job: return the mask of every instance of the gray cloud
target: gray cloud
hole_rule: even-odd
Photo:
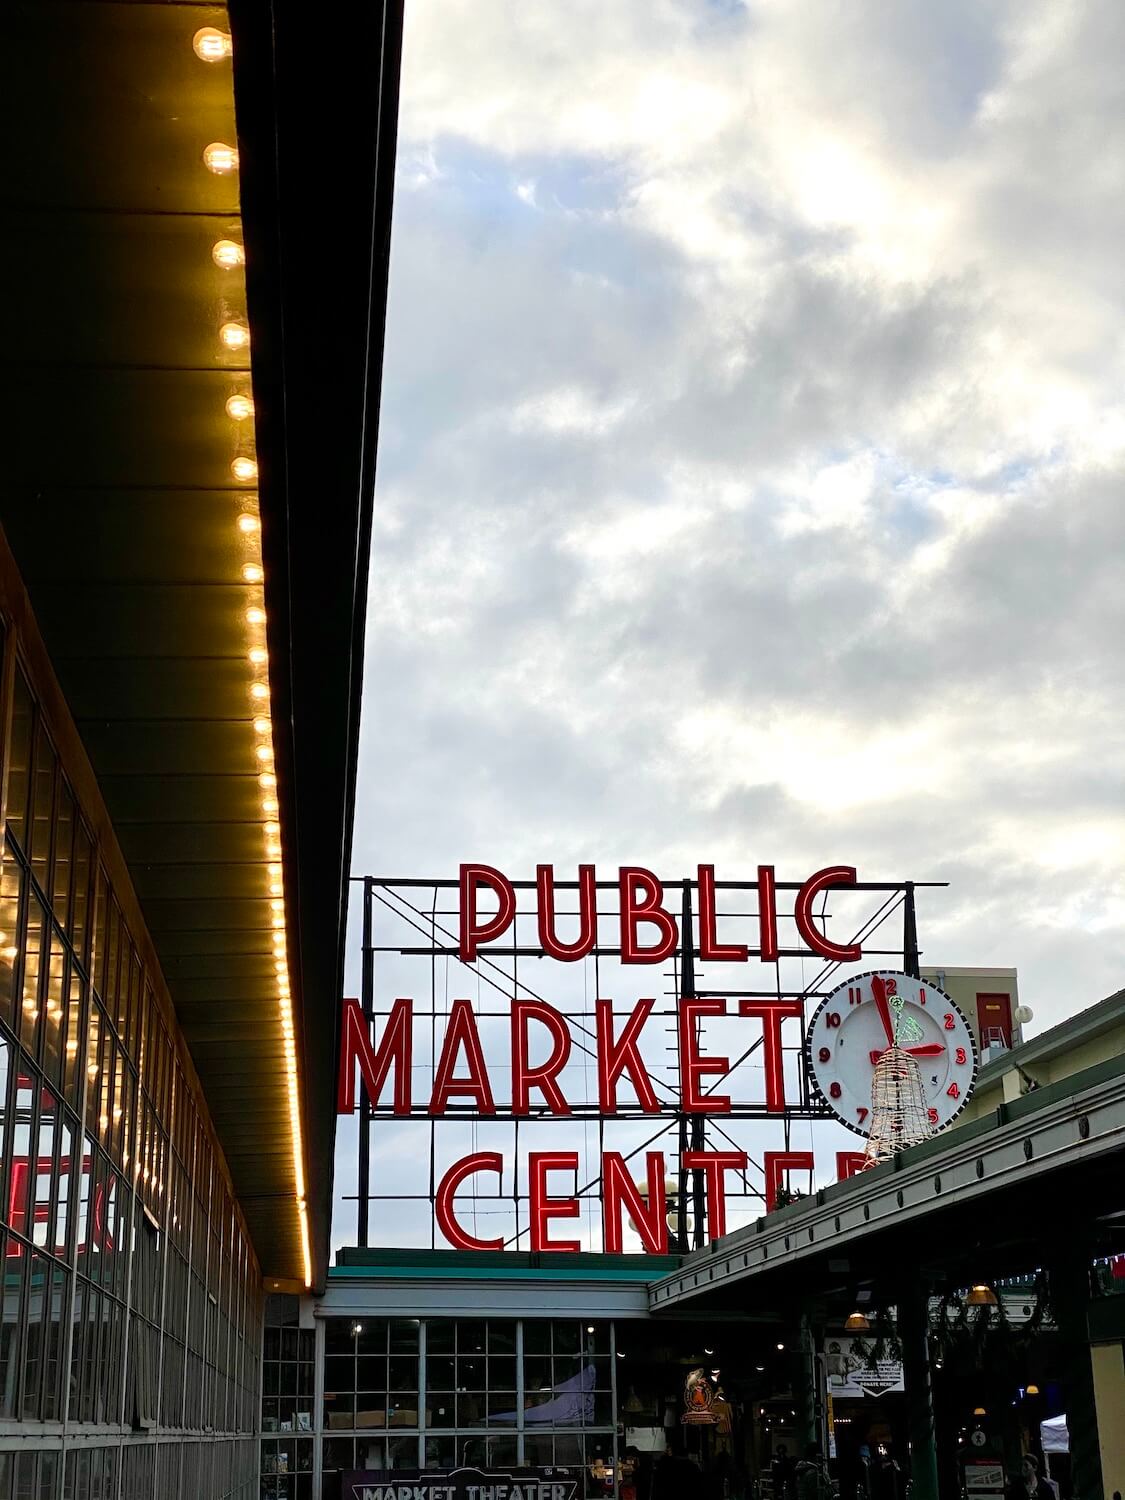
[[[1060,4],[828,7],[678,3],[522,7],[441,0],[409,18],[372,587],[356,868],[451,874],[461,858],[485,858],[524,875],[541,859],[645,862],[677,875],[706,858],[734,875],[768,858],[793,873],[845,856],[869,875],[949,879],[922,904],[923,939],[932,962],[1019,965],[1023,995],[1049,1025],[1121,984],[1125,901],[1122,879],[1122,462],[1125,444],[1121,244],[1125,142],[1117,74],[1125,19],[1116,8]]]

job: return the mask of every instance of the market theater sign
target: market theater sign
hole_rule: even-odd
[[[396,998],[376,1038],[357,1000],[344,1000],[337,1111],[354,1112],[359,1078],[372,1105],[390,1095],[395,1116],[517,1118],[573,1115],[561,1078],[572,1052],[571,1026],[565,1014],[538,998],[511,999],[504,1072],[510,1063],[510,1098],[498,1098],[471,1000],[457,997],[450,1007],[427,1098],[415,1098],[413,1061],[414,1001]],[[730,1058],[706,1052],[699,1035],[701,1020],[734,1017],[746,1023],[746,1044],[760,1049],[764,1067],[764,1113],[781,1118],[788,1115],[781,1030],[789,1019],[804,1020],[803,998],[738,999],[681,997],[678,1011],[678,1101],[660,1102],[642,1055],[641,1038],[656,1001],[640,997],[627,1013],[601,997],[595,1003],[598,1114],[609,1119],[619,1113],[618,1084],[627,1079],[637,1099],[629,1114],[727,1116],[733,1105],[715,1082],[730,1072]],[[664,1253],[668,1245],[665,1156],[659,1151],[646,1152],[646,1183],[638,1187],[622,1154],[604,1150],[601,1159],[604,1250],[620,1253],[625,1215],[651,1253]],[[645,868],[621,867],[613,896],[623,965],[665,964],[680,943],[679,925],[657,877]],[[737,942],[718,940],[714,866],[700,865],[697,872],[697,925],[692,944],[703,963],[773,962],[779,957],[777,891],[773,866],[757,868],[758,912]],[[457,956],[469,965],[512,929],[517,909],[516,890],[505,874],[484,864],[460,866]],[[594,951],[599,932],[598,887],[593,865],[578,867],[578,936],[565,942],[558,935],[554,870],[540,864],[536,882],[538,937],[543,955],[561,963],[576,963]],[[578,1152],[555,1150],[528,1153],[529,1238],[532,1251],[579,1251],[578,1240],[554,1237],[551,1222],[580,1216],[577,1196],[551,1196],[550,1175],[579,1170]],[[460,1187],[504,1168],[501,1153],[481,1149],[454,1162],[434,1186],[434,1213],[442,1235],[458,1250],[500,1250],[504,1238],[481,1239],[470,1233],[458,1219],[454,1198]],[[832,963],[852,963],[862,957],[861,944],[833,942],[813,919],[813,902],[825,892],[856,885],[855,868],[837,865],[813,873],[795,891],[790,916],[804,949]],[[747,1170],[748,1153],[732,1149],[683,1151],[674,1166],[702,1174],[706,1192],[708,1239],[725,1233],[727,1173]],[[813,1168],[810,1152],[763,1152],[766,1203],[771,1206],[788,1170]],[[856,1153],[838,1153],[838,1175],[849,1175],[857,1163]]]
[[[451,1472],[432,1470],[363,1471],[344,1474],[342,1489],[346,1500],[579,1500],[578,1480],[573,1471],[564,1467],[494,1470],[460,1469]]]

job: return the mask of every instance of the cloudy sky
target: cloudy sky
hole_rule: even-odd
[[[919,912],[926,962],[1016,966],[1039,1030],[1123,984],[1123,491],[1125,349],[1120,248],[1125,239],[1125,8],[1091,2],[788,4],[775,0],[415,0],[408,5],[355,866],[378,874],[446,874],[467,858],[531,876],[536,862],[642,863],[672,876],[705,859],[732,876],[773,861],[782,879],[842,860],[866,877],[950,880]],[[349,1192],[351,1136],[343,1131],[338,1187]]]

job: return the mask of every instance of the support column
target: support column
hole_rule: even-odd
[[[1112,1494],[1115,1490],[1125,1492],[1125,1424],[1120,1419],[1125,1410],[1125,1347],[1119,1342],[1096,1345],[1091,1350],[1094,1390],[1098,1415],[1103,1493]]]
[[[1083,1500],[1104,1500],[1095,1388],[1089,1335],[1088,1312],[1090,1293],[1091,1257],[1087,1246],[1080,1240],[1077,1245],[1059,1250],[1049,1269],[1051,1305],[1059,1335],[1060,1368],[1069,1435],[1073,1494]]]
[[[939,1500],[935,1426],[928,1339],[929,1326],[928,1289],[922,1280],[914,1279],[904,1283],[899,1291],[898,1312],[898,1331],[903,1353],[904,1382],[907,1400],[912,1500]]]
[[[818,1389],[814,1336],[808,1315],[802,1312],[799,1324],[798,1339],[799,1372],[796,1384],[797,1418],[799,1437],[799,1452],[795,1455],[798,1459],[803,1458],[811,1444],[821,1448],[821,1437],[817,1421]]]

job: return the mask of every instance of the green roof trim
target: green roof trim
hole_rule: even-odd
[[[356,1278],[501,1281],[522,1282],[551,1281],[589,1282],[609,1281],[645,1284],[677,1270],[684,1261],[677,1255],[609,1255],[598,1253],[465,1252],[450,1250],[417,1250],[347,1247],[337,1251],[337,1264],[327,1272],[331,1281]]]

